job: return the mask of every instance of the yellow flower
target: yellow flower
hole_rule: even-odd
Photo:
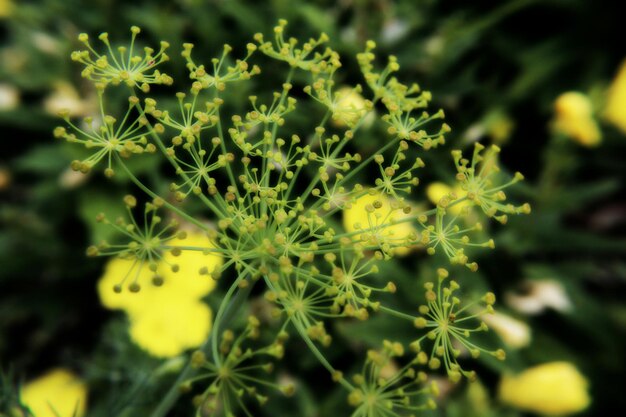
[[[604,117],[626,134],[626,60],[624,60],[621,65],[616,76],[613,81],[609,89],[606,106],[604,112]]]
[[[122,280],[131,269],[134,261],[117,258],[110,260],[106,267],[105,273],[98,283],[98,289],[102,303],[106,308],[132,310],[137,308],[144,309],[147,302],[154,297],[162,297],[164,293],[169,297],[178,297],[199,299],[212,291],[215,285],[215,281],[207,275],[201,275],[199,272],[201,268],[206,267],[209,273],[223,264],[223,260],[221,256],[214,254],[205,255],[200,251],[182,251],[182,253],[177,257],[168,252],[164,254],[163,259],[158,265],[156,274],[163,279],[163,284],[158,287],[150,285],[144,285],[138,293],[123,291],[118,294],[111,289]],[[182,246],[204,248],[214,248],[213,244],[205,235],[198,233],[189,233],[185,239],[174,239],[169,242],[169,246]],[[146,267],[132,270],[129,280],[133,278],[138,274],[137,282],[151,282],[155,274]],[[175,264],[179,267],[178,272],[172,272],[170,265]]]
[[[168,252],[164,256],[164,261],[170,264],[178,264],[180,270],[176,273],[166,270],[163,277],[166,278],[162,288],[166,288],[169,292],[175,292],[185,296],[194,295],[197,297],[202,297],[212,291],[215,286],[215,280],[206,275],[202,275],[198,272],[205,266],[209,274],[215,269],[222,266],[223,262],[222,256],[214,253],[205,255],[200,251],[183,251],[181,255],[177,257]],[[200,233],[189,233],[185,239],[176,239],[169,242],[170,246],[182,246],[212,249],[216,246],[204,235]]]
[[[141,310],[146,305],[147,305],[154,290],[151,286],[143,286],[141,291],[135,293],[125,290],[119,293],[114,292],[113,287],[117,284],[131,271],[133,277],[137,276],[137,282],[150,282],[154,274],[145,264],[143,268],[132,268],[135,261],[118,258],[113,258],[106,264],[104,274],[97,283],[97,287],[102,305],[110,309],[122,309],[127,311],[131,311],[136,308]]]
[[[520,348],[528,346],[531,340],[531,331],[529,326],[524,322],[499,312],[495,312],[491,314],[487,314],[482,317],[483,321],[493,330],[497,333],[505,344],[512,348]]]
[[[212,312],[206,304],[199,300],[170,297],[165,292],[162,297],[152,301],[156,302],[142,312],[129,314],[131,323],[130,332],[131,339],[139,346],[154,356],[163,358],[177,356],[185,350],[200,346],[210,333],[212,322]]]
[[[23,404],[27,406],[36,417],[80,417],[84,415],[86,407],[87,395],[87,388],[83,381],[72,373],[64,369],[58,368],[49,371],[45,374],[34,380],[26,384],[21,390],[20,397]]]
[[[144,285],[137,294],[126,290],[119,293],[113,292],[113,286],[118,284],[130,270],[133,278],[138,274],[138,282],[150,282],[155,274],[146,264],[139,268],[132,268],[134,261],[123,259],[112,259],[107,265],[104,274],[98,283],[98,290],[102,304],[109,309],[122,309],[128,314],[130,321],[130,336],[137,345],[156,357],[173,357],[187,349],[199,346],[208,335],[211,328],[211,311],[200,299],[213,290],[215,282],[208,274],[200,274],[200,269],[206,267],[209,273],[223,264],[223,257],[213,254],[205,255],[200,251],[183,251],[178,257],[168,253],[164,254],[163,259],[157,266],[157,275],[164,280],[161,286]],[[190,233],[186,239],[169,241],[172,246],[209,248],[214,247],[207,237],[198,233]],[[171,272],[171,264],[179,265],[178,272]]]
[[[8,17],[12,14],[14,6],[11,0],[0,0],[0,18],[3,18]]]
[[[333,116],[333,124],[338,127],[352,127],[364,116],[367,111],[366,101],[361,94],[360,94],[351,87],[342,87],[336,91],[336,98],[334,103]]]
[[[467,192],[463,190],[461,186],[457,185],[453,188],[441,182],[434,182],[429,184],[426,190],[426,194],[429,200],[434,204],[438,204],[439,201],[453,192],[455,194],[457,199],[461,198],[466,196]],[[448,209],[449,212],[454,215],[457,215],[461,213],[466,204],[462,203],[458,203]]]
[[[568,136],[581,145],[589,147],[597,146],[601,140],[601,133],[593,116],[593,110],[591,102],[587,96],[578,92],[567,92],[560,95],[555,102],[555,106],[556,118],[554,124],[556,130]]]
[[[584,376],[569,362],[552,362],[530,368],[515,376],[505,376],[501,382],[499,393],[500,399],[506,403],[521,409],[547,415],[565,415],[578,412],[585,409],[591,402],[587,391],[588,383]]]
[[[366,232],[368,236],[359,235],[355,236],[355,240],[367,240],[366,244],[383,244],[386,242],[392,244],[397,244],[408,239],[410,235],[417,235],[417,229],[413,226],[412,222],[407,222],[391,225],[391,223],[410,217],[410,214],[404,214],[400,208],[393,208],[394,200],[383,194],[378,193],[372,194],[368,193],[357,199],[349,208],[344,209],[343,214],[343,222],[345,230],[350,233],[360,230],[378,227],[382,226],[379,231]],[[405,255],[410,252],[410,248],[401,246],[395,249],[394,253],[398,255]],[[381,207],[377,209],[374,213],[369,213],[367,208],[371,209],[375,202],[381,203]]]

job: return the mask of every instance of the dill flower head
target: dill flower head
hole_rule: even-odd
[[[382,69],[378,69],[374,42],[368,42],[357,58],[365,84],[338,88],[334,82],[342,66],[340,55],[329,47],[326,34],[303,41],[286,36],[287,21],[280,20],[270,41],[260,34],[240,52],[225,44],[221,56],[204,63],[193,57],[193,44],[184,44],[182,55],[191,81],[174,94],[174,106],[147,95],[150,83],[170,84],[171,79],[152,69],[166,58],[149,50],[126,65],[114,65],[117,56],[130,57],[125,47],[114,54],[104,36],[107,52],[103,56],[90,49],[73,56],[85,66],[85,77],[94,81],[103,110],[110,87],[122,83],[131,93],[122,122],[101,110],[102,125],[84,131],[63,114],[69,126],[56,128],[55,136],[88,149],[92,154],[72,166],[81,173],[103,164],[108,177],[120,169],[150,200],[142,206],[134,196],[124,198],[129,216],[114,221],[101,214],[99,220],[117,230],[122,239],[91,246],[87,254],[116,256],[115,269],[108,271],[99,288],[105,306],[125,309],[131,319],[131,336],[141,345],[165,315],[142,312],[141,304],[173,309],[177,300],[190,303],[166,326],[200,312],[192,312],[193,303],[213,287],[212,280],[220,280],[226,291],[215,316],[206,345],[191,360],[199,380],[182,378],[187,388],[201,381],[205,386],[196,403],[201,413],[221,409],[229,416],[239,408],[247,414],[246,398],[266,401],[255,386],[274,388],[287,394],[292,391],[257,376],[269,366],[262,357],[281,358],[288,328],[295,333],[341,386],[350,392],[358,415],[385,415],[382,406],[405,412],[433,404],[416,400],[412,393],[424,393],[424,376],[412,368],[444,362],[451,380],[468,373],[457,364],[458,348],[451,343],[453,338],[473,352],[484,351],[502,359],[502,352],[482,350],[468,340],[472,332],[486,329],[465,327],[462,311],[471,320],[478,314],[458,308],[459,300],[451,295],[459,286],[452,281],[444,288],[442,275],[436,291],[431,286],[421,318],[390,308],[380,301],[379,294],[396,292],[396,283],[380,276],[378,264],[420,246],[432,254],[441,249],[452,262],[476,270],[477,264],[468,260],[464,247],[494,247],[493,239],[477,243],[470,237],[482,226],[460,227],[456,221],[466,213],[450,215],[448,210],[460,203],[478,206],[483,214],[505,223],[507,214],[529,213],[530,206],[505,203],[504,189],[523,179],[519,173],[508,183],[496,179],[495,147],[486,152],[477,144],[471,162],[455,150],[450,166],[456,166],[458,180],[466,195],[442,197],[434,210],[419,210],[411,195],[420,184],[418,174],[426,166],[420,154],[445,143],[445,135],[452,129],[443,122],[444,111],[428,112],[432,95],[415,84],[405,85],[395,76],[400,67],[395,57],[389,57]],[[421,325],[422,334],[436,343],[430,358],[414,344],[415,359],[394,378],[383,377],[384,365],[402,354],[399,345],[385,342],[382,353],[369,353],[365,373],[377,382],[349,381],[325,356],[322,349],[332,343],[331,321],[349,318],[365,320],[372,314],[389,314]],[[244,328],[231,328],[233,315],[254,286],[262,286],[281,326],[268,345],[257,341],[262,325],[253,317]],[[150,187],[137,178],[125,160],[132,155],[158,152],[169,165],[173,179],[166,193],[162,187]],[[271,61],[272,76],[284,71],[284,79],[270,94],[250,95],[245,105],[225,105],[231,85],[262,76],[264,66],[260,54]],[[205,241],[194,241],[175,220],[165,221],[160,213],[166,210],[201,231]],[[163,355],[198,344],[196,337],[169,344],[154,354]],[[379,141],[371,141],[366,132],[371,120],[388,135]],[[296,113],[304,111],[314,127],[304,133]],[[362,155],[363,144],[379,146]],[[132,28],[131,51],[138,30]],[[456,324],[449,320],[452,314],[460,315]],[[303,99],[318,107],[301,106]],[[178,329],[168,337],[179,340]],[[487,296],[487,311],[494,302]]]
[[[206,387],[203,392],[194,398],[194,402],[202,412],[210,414],[229,404],[238,404],[247,415],[251,415],[245,400],[251,399],[261,405],[265,404],[269,398],[256,388],[274,389],[288,396],[292,395],[295,389],[293,383],[279,384],[267,380],[267,376],[273,373],[274,366],[272,360],[282,358],[284,351],[283,344],[287,335],[281,332],[273,343],[257,348],[249,347],[250,343],[258,338],[260,322],[253,316],[249,316],[246,327],[240,334],[236,334],[230,329],[223,331],[222,339],[213,361],[207,359],[206,355],[201,351],[194,352],[191,359],[191,366],[198,371],[198,375],[191,380],[184,382],[181,388],[185,390],[191,389],[192,384],[207,382]]]
[[[495,302],[495,294],[488,292],[480,302],[476,301],[463,306],[460,298],[455,295],[461,286],[455,281],[451,280],[446,287],[444,283],[448,277],[448,271],[444,269],[439,269],[437,284],[430,282],[425,285],[425,297],[428,303],[419,307],[420,316],[414,319],[414,326],[419,329],[426,329],[427,333],[412,343],[411,348],[418,353],[418,361],[428,365],[432,369],[437,369],[443,365],[449,377],[454,382],[458,382],[463,375],[472,380],[476,379],[476,372],[463,370],[457,359],[463,351],[468,352],[474,359],[483,354],[487,354],[495,357],[500,360],[505,360],[505,353],[503,349],[488,350],[474,343],[471,337],[474,333],[487,331],[488,327],[480,317],[494,313],[493,306]],[[432,342],[429,356],[423,349],[424,342]]]
[[[423,372],[417,371],[416,367],[419,363],[418,359],[411,360],[404,366],[400,368],[395,364],[395,360],[405,355],[404,347],[400,343],[384,340],[382,350],[369,350],[362,371],[353,377],[355,387],[348,396],[348,403],[356,408],[351,417],[367,417],[400,416],[425,410],[436,408],[435,401],[430,397],[438,395],[438,386],[433,382],[426,385],[427,375]]]
[[[172,83],[172,78],[155,69],[161,63],[170,59],[165,52],[170,45],[166,42],[161,42],[159,51],[155,54],[155,49],[148,47],[143,48],[143,55],[138,55],[135,44],[136,38],[141,29],[134,25],[131,29],[132,38],[129,47],[119,46],[114,49],[110,43],[108,33],[102,33],[97,37],[106,47],[106,52],[102,54],[98,53],[91,45],[87,34],[81,33],[78,38],[88,49],[72,52],[71,59],[84,65],[82,76],[96,83],[102,90],[107,84],[118,85],[123,83],[130,87],[136,87],[145,92],[149,91],[149,84],[164,84],[168,85]]]
[[[365,100],[361,94],[361,87],[351,88],[346,86],[338,89],[335,93],[335,97],[334,101],[329,107],[333,114],[332,117],[335,125],[341,127],[348,126],[352,127],[366,114],[371,110],[372,103]]]

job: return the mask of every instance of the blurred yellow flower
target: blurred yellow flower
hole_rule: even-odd
[[[499,144],[505,143],[509,138],[515,128],[515,122],[505,113],[499,112],[495,112],[490,114],[485,122],[487,126],[487,131],[493,142]]]
[[[60,368],[56,368],[28,383],[21,389],[20,398],[22,403],[29,408],[32,413],[37,417],[80,417],[85,414],[87,395],[87,388],[84,382],[70,371]]]
[[[371,228],[381,227],[380,231],[365,232],[369,236],[356,235],[354,240],[367,240],[366,244],[383,244],[386,242],[395,244],[407,240],[410,235],[417,235],[417,229],[413,226],[412,222],[407,222],[391,225],[391,223],[410,217],[410,214],[404,214],[401,209],[397,208],[394,209],[395,201],[384,194],[378,193],[367,193],[359,198],[348,208],[344,209],[343,214],[343,222],[345,230],[349,233]],[[407,255],[411,250],[408,246],[395,248],[394,253],[398,255]],[[377,201],[381,206],[372,213],[368,212]],[[376,242],[371,242],[373,237]],[[380,214],[380,218],[376,217]]]
[[[104,273],[97,284],[98,291],[102,305],[109,309],[122,309],[129,312],[135,309],[141,310],[144,306],[148,304],[150,297],[155,289],[147,285],[143,286],[141,291],[137,293],[132,293],[127,290],[117,293],[112,288],[119,283],[134,266],[134,261],[118,258],[113,258],[106,264]],[[133,278],[137,273],[137,282],[150,282],[154,274],[145,264],[142,268],[132,270]]]
[[[555,101],[555,105],[556,118],[554,124],[556,130],[568,136],[581,145],[589,147],[597,146],[601,141],[601,133],[597,124],[593,116],[593,108],[591,102],[587,96],[578,92],[567,92],[560,95]]]
[[[620,129],[626,135],[626,60],[624,60],[621,65],[609,89],[606,105],[604,112],[604,117],[610,122]]]
[[[13,8],[14,6],[12,1],[10,0],[0,0],[0,18],[3,18],[8,17],[12,14]]]
[[[530,326],[524,322],[516,319],[503,313],[497,312],[496,312],[482,316],[482,320],[493,330],[495,331],[505,344],[512,348],[520,348],[528,346],[531,341],[531,331]]]
[[[542,313],[547,308],[551,308],[562,313],[566,313],[572,309],[572,303],[565,289],[561,283],[557,281],[548,279],[542,280],[529,280],[523,283],[523,295],[510,291],[505,294],[505,300],[510,307],[521,313],[532,315],[536,315]]]
[[[164,261],[169,264],[177,264],[180,270],[174,274],[169,268],[165,267],[163,272],[159,272],[164,279],[163,287],[167,292],[177,294],[184,297],[192,297],[201,298],[213,290],[215,286],[215,280],[206,274],[202,275],[199,273],[200,269],[206,267],[209,274],[214,270],[222,266],[223,262],[222,256],[216,253],[204,254],[200,251],[183,251],[180,256],[175,256],[168,252],[164,254]],[[189,233],[185,239],[174,239],[169,242],[169,246],[191,247],[211,249],[216,247],[204,234],[198,233]]]
[[[20,97],[19,90],[14,86],[10,84],[4,83],[0,83],[0,111],[9,111],[15,109],[20,103]]]
[[[441,182],[434,182],[429,184],[426,190],[426,194],[429,200],[434,204],[438,204],[441,199],[447,196],[452,193],[454,193],[457,199],[462,198],[466,196],[467,192],[463,190],[461,186],[457,185],[453,188]],[[465,203],[459,203],[452,206],[447,209],[451,214],[456,215],[460,214],[466,205]]]
[[[463,139],[468,142],[473,142],[480,141],[483,137],[488,136],[494,144],[503,144],[509,139],[515,129],[516,125],[515,122],[504,110],[496,108],[490,111],[479,121],[469,126],[463,135]]]
[[[104,274],[98,283],[98,290],[102,304],[109,309],[122,309],[128,314],[130,321],[130,335],[135,343],[155,357],[174,357],[187,349],[199,346],[208,335],[211,328],[211,311],[200,299],[214,289],[215,282],[208,274],[200,274],[200,269],[206,267],[209,273],[223,264],[223,257],[213,254],[205,255],[200,251],[183,251],[178,257],[167,252],[157,267],[157,274],[164,280],[161,286],[144,285],[138,293],[124,291],[115,294],[112,287],[120,282],[131,268],[133,276],[138,273],[138,282],[150,282],[154,275],[147,265],[132,269],[134,260],[112,259],[107,265]],[[185,240],[176,239],[168,242],[172,246],[207,248],[214,247],[211,241],[205,236],[199,233],[190,233]],[[178,272],[171,272],[170,264],[180,265]]]
[[[482,384],[480,380],[477,380],[467,385],[467,398],[472,412],[467,414],[471,416],[487,416],[491,414],[490,394],[486,387]]]
[[[131,324],[130,329],[130,336],[135,343],[154,356],[164,358],[177,356],[185,350],[200,346],[210,333],[212,322],[212,312],[206,304],[198,300],[164,296],[152,301],[156,302],[142,312],[129,314]]]
[[[367,111],[366,101],[361,94],[351,87],[341,87],[336,92],[336,100],[335,98],[332,120],[334,125],[338,127],[352,127],[364,116]]]
[[[585,409],[590,404],[590,398],[587,391],[588,383],[584,376],[569,362],[552,362],[530,368],[515,376],[504,376],[501,382],[499,392],[500,399],[504,402],[520,409],[535,412],[540,414],[557,416],[575,413]]]
[[[0,191],[2,191],[10,186],[12,181],[12,176],[10,171],[6,168],[0,165]]]
[[[44,99],[43,106],[46,112],[55,116],[62,111],[68,111],[72,117],[86,116],[92,114],[97,110],[98,102],[93,97],[82,99],[79,93],[72,85],[65,81],[55,83],[53,91]]]
[[[58,180],[58,184],[61,188],[69,190],[74,189],[80,186],[89,180],[89,176],[80,172],[75,171],[68,166],[59,176]]]

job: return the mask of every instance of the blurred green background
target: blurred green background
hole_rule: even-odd
[[[470,293],[492,289],[498,295],[500,310],[530,325],[533,342],[520,349],[510,349],[505,364],[481,363],[477,366],[485,392],[462,383],[444,394],[440,409],[427,415],[458,416],[517,416],[523,413],[498,401],[497,390],[501,372],[521,370],[540,363],[563,359],[576,365],[589,381],[593,404],[581,415],[602,416],[626,408],[626,301],[626,134],[601,118],[607,90],[625,55],[626,27],[619,2],[572,0],[455,1],[371,0],[308,1],[180,0],[156,1],[0,0],[0,367],[26,381],[55,366],[71,367],[89,381],[89,415],[111,416],[127,402],[140,409],[163,390],[159,383],[141,382],[159,362],[134,347],[126,335],[124,317],[101,308],[95,287],[105,260],[85,258],[85,247],[109,234],[93,220],[99,211],[121,212],[120,197],[134,189],[122,175],[109,182],[98,172],[84,177],[67,169],[77,151],[53,140],[51,131],[59,122],[55,112],[67,106],[78,117],[94,111],[94,93],[69,58],[79,32],[110,32],[112,39],[126,39],[130,25],[142,26],[142,40],[153,45],[163,38],[172,44],[171,56],[177,59],[183,42],[195,42],[194,55],[208,61],[227,42],[240,51],[256,32],[270,33],[278,18],[288,19],[290,34],[303,37],[326,32],[343,58],[345,83],[362,83],[354,56],[369,38],[378,42],[378,56],[396,55],[401,66],[399,77],[433,92],[433,108],[442,107],[453,130],[446,146],[423,155],[427,165],[422,183],[434,180],[454,183],[449,149],[469,147],[474,140],[501,145],[503,170],[523,172],[528,180],[515,190],[514,199],[531,202],[533,215],[512,219],[506,227],[492,227],[496,250],[479,254],[480,272],[456,277]],[[314,359],[288,353],[283,367],[309,383],[292,400],[273,399],[261,412],[269,416],[312,416],[349,415],[344,393],[331,391],[324,372],[320,372]],[[591,101],[602,136],[600,145],[588,148],[551,129],[556,98],[566,91],[582,91]],[[409,340],[402,328],[391,327],[380,317],[364,323],[343,323],[332,330],[341,342],[332,350],[331,359],[348,366],[384,337]],[[407,290],[391,302],[411,308],[422,282],[432,275],[434,261],[421,255],[387,267]],[[136,171],[154,184],[162,180],[157,161],[136,164]],[[164,70],[178,80],[186,80],[183,65],[165,65]],[[189,406],[181,401],[178,416]],[[138,386],[143,392],[139,401],[134,390]]]

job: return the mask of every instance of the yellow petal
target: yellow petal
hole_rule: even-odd
[[[587,408],[590,402],[590,398],[587,391],[588,383],[584,376],[569,362],[552,362],[530,368],[515,376],[505,376],[501,382],[499,393],[500,399],[504,402],[520,409],[535,412],[541,414],[559,416],[578,412]]]
[[[135,261],[118,258],[113,258],[106,265],[104,274],[98,282],[97,287],[102,305],[110,309],[128,309],[135,308],[139,306],[146,305],[148,300],[151,296],[152,285],[150,284],[155,273],[150,271],[147,265],[139,268]],[[135,278],[141,286],[141,290],[137,293],[132,293],[128,290],[128,286]],[[114,292],[113,287],[120,284],[124,280],[124,284],[120,293]]]
[[[556,119],[554,125],[556,130],[564,134],[584,146],[590,147],[597,146],[601,140],[601,134],[597,124],[593,116],[593,110],[591,102],[587,96],[578,92],[567,92],[562,94],[556,99],[555,104]]]
[[[12,1],[10,0],[0,0],[0,18],[3,18],[8,17],[12,14],[14,6]]]
[[[141,312],[130,313],[131,326],[130,335],[133,341],[139,346],[155,357],[172,357],[178,355],[187,349],[195,348],[201,345],[208,337],[212,322],[212,312],[204,302],[175,297],[168,297],[153,305]]]
[[[183,251],[177,258],[168,252],[163,255],[163,260],[157,263],[157,273],[151,271],[145,262],[140,268],[136,261],[117,258],[110,260],[106,266],[104,274],[97,284],[99,296],[103,306],[112,309],[122,309],[128,312],[141,312],[153,305],[171,297],[186,299],[192,301],[198,300],[212,291],[215,286],[215,281],[209,274],[200,275],[201,267],[206,267],[209,273],[223,264],[223,258],[218,254],[205,255],[200,251]],[[186,239],[174,239],[168,243],[173,246],[182,246],[208,248],[215,247],[205,235],[198,233],[190,233]],[[134,281],[140,284],[141,290],[134,294],[128,290],[128,285]],[[152,280],[157,275],[163,278],[163,285],[157,287],[152,284]],[[114,292],[113,287],[124,281],[121,294]],[[178,272],[172,272],[171,264],[176,264],[179,268]]]
[[[373,195],[368,193],[358,199],[348,208],[344,209],[343,214],[343,222],[345,230],[349,233],[359,230],[392,223],[411,216],[403,214],[401,210],[391,210],[393,200],[383,194],[378,193]],[[406,238],[413,233],[418,233],[411,221],[384,227],[379,237],[379,241],[397,242]],[[383,206],[375,211],[377,212],[371,214],[366,211],[366,206],[374,204],[378,200]],[[407,255],[410,251],[410,247],[399,247],[394,252],[399,255]],[[357,235],[354,240],[361,240],[361,235]],[[375,213],[379,213],[382,217],[378,220]]]
[[[174,256],[169,252],[165,253],[163,257],[164,263],[171,264],[177,264],[179,267],[179,271],[174,273],[171,269],[162,263],[159,267],[159,274],[165,279],[162,288],[171,294],[178,294],[191,297],[200,298],[212,291],[215,286],[215,280],[208,274],[200,274],[201,268],[206,268],[209,274],[215,269],[223,266],[223,258],[220,254],[212,253],[205,255],[202,251],[188,250],[183,250],[179,257]],[[176,239],[167,243],[172,246],[193,247],[212,249],[216,247],[205,234],[198,233],[189,233],[185,239]]]
[[[198,347],[208,336],[211,326],[211,310],[199,299],[214,289],[215,281],[208,275],[201,275],[198,270],[205,265],[209,272],[222,265],[222,257],[215,255],[205,255],[200,251],[184,251],[177,258],[170,253],[164,255],[164,259],[158,263],[156,274],[164,278],[163,285],[158,287],[151,284],[154,273],[144,264],[140,269],[134,261],[117,258],[110,261],[107,265],[103,276],[98,283],[98,290],[102,304],[109,308],[125,310],[129,316],[131,324],[129,331],[132,340],[155,357],[168,357],[175,356],[190,348]],[[192,247],[213,247],[208,238],[200,234],[190,234],[185,240],[173,240],[169,244]],[[141,284],[141,290],[136,293],[129,292],[127,285],[135,279]],[[121,293],[113,292],[113,286],[121,282],[127,276],[124,288]],[[179,265],[179,271],[175,273],[170,270],[173,262]]]
[[[80,417],[84,415],[86,407],[87,395],[87,388],[83,381],[68,370],[58,368],[49,371],[44,375],[28,383],[22,388],[20,397],[23,404],[29,407],[33,414],[38,417]]]
[[[626,60],[624,60],[621,65],[616,76],[613,81],[609,89],[606,105],[604,112],[604,117],[618,128],[626,135]]]
[[[428,198],[433,204],[437,204],[443,198],[451,193],[455,194],[457,198],[463,198],[467,193],[458,185],[453,188],[441,182],[434,182],[429,184],[426,190],[426,194]],[[466,204],[462,203],[459,203],[447,209],[451,214],[456,215],[460,214]]]

